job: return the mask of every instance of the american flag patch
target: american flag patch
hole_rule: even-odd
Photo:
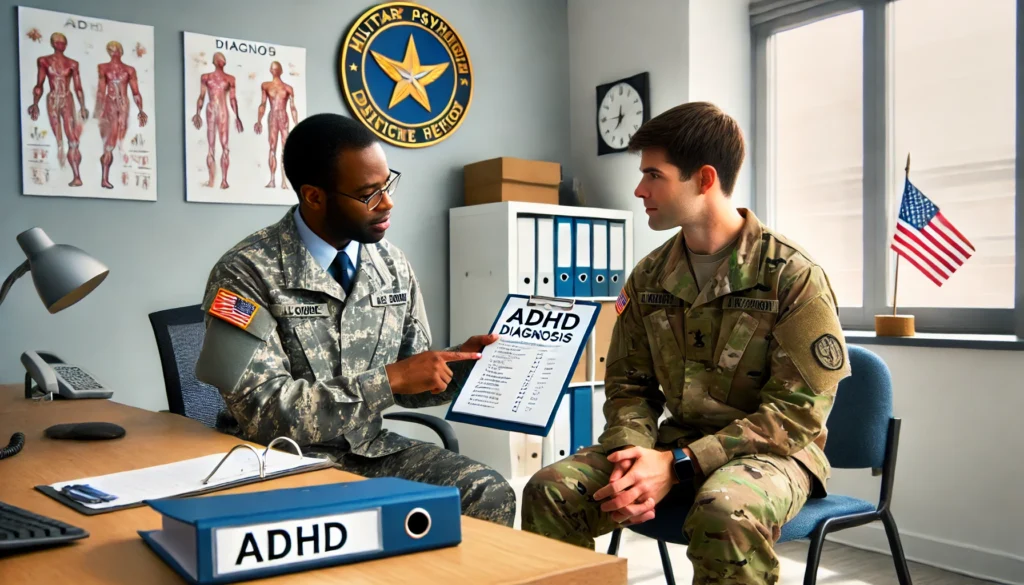
[[[616,301],[615,305],[615,309],[618,315],[621,315],[628,305],[630,301],[625,289],[622,289]]]
[[[220,288],[208,312],[212,315],[226,321],[246,330],[260,306],[254,302],[241,297],[225,289]]]

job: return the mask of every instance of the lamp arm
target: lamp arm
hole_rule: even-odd
[[[0,304],[2,304],[12,286],[13,286],[14,282],[24,275],[29,272],[30,268],[28,259],[26,261],[16,268],[6,280],[0,288]]]

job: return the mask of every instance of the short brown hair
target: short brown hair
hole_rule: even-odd
[[[628,146],[629,152],[637,152],[643,149],[656,147],[665,149],[669,162],[678,167],[683,177],[688,178],[705,164],[715,168],[719,176],[723,192],[731,196],[745,154],[744,139],[738,123],[714,104],[706,102],[690,102],[672,108],[646,122],[630,139]]]

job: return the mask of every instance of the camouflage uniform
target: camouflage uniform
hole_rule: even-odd
[[[593,549],[595,537],[617,527],[592,494],[605,485],[612,468],[605,454],[627,446],[666,449],[688,446],[703,473],[692,485],[678,485],[656,508],[656,515],[689,512],[681,530],[689,540],[688,555],[694,564],[695,583],[765,584],[778,581],[778,561],[772,549],[784,524],[798,513],[808,497],[822,497],[831,470],[823,451],[827,420],[839,381],[849,375],[848,355],[838,318],[836,299],[824,272],[801,249],[761,224],[750,210],[740,210],[746,221],[733,251],[702,290],[696,286],[681,233],[641,261],[625,284],[607,358],[605,415],[608,422],[598,444],[536,473],[523,493],[523,528]]]
[[[469,372],[470,362],[450,364],[455,377],[445,392],[393,395],[385,369],[387,365],[430,349],[431,337],[421,293],[410,264],[400,250],[386,241],[361,246],[359,267],[348,296],[337,281],[316,262],[299,237],[292,208],[281,221],[244,239],[215,264],[208,279],[203,309],[208,312],[221,288],[258,306],[249,324],[244,328],[207,314],[207,333],[196,369],[197,378],[218,388],[237,424],[236,435],[263,445],[280,436],[290,437],[306,450],[326,454],[342,468],[365,476],[392,475],[440,485],[456,485],[462,494],[463,514],[511,526],[515,515],[515,494],[499,473],[469,459],[383,429],[381,412],[396,404],[413,409],[446,403],[456,395]]]

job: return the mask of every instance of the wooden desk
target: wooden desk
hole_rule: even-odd
[[[84,516],[35,490],[33,486],[161,464],[226,451],[239,441],[184,417],[134,408],[106,400],[55,401],[38,402],[24,399],[21,385],[0,386],[0,443],[5,447],[12,433],[22,431],[27,438],[22,452],[0,462],[0,501],[86,529],[91,536],[71,544],[0,558],[0,581],[3,585],[54,583],[184,583],[175,573],[146,546],[136,531],[160,528],[160,516],[147,506],[92,516]],[[462,517],[463,542],[457,547],[393,557],[275,577],[258,582],[289,583],[343,583],[347,585],[381,583],[560,584],[585,585],[626,584],[626,560],[609,556],[479,520]],[[43,430],[52,424],[91,421],[114,422],[127,430],[125,438],[109,441],[58,441],[45,438]],[[361,477],[331,468],[262,482],[214,493],[234,493],[357,480]]]

